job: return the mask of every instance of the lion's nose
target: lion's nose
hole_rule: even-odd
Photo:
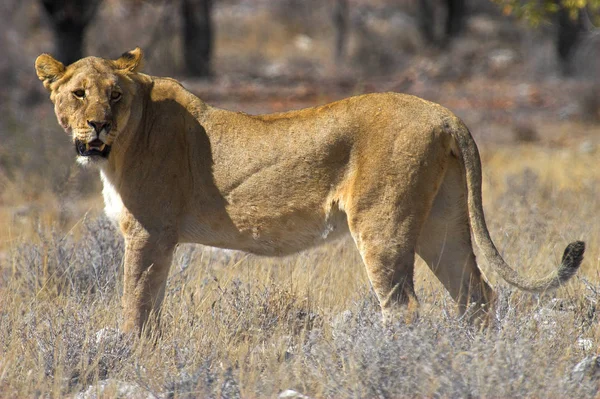
[[[107,134],[110,129],[110,122],[104,121],[87,121],[87,122],[89,126],[94,128],[95,132],[99,135],[102,130],[106,129]]]

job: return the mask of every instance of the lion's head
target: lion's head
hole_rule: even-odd
[[[66,67],[48,54],[42,54],[35,60],[35,66],[38,77],[49,91],[58,121],[67,133],[71,134],[78,156],[78,161],[83,164],[102,161],[108,158],[114,143],[136,113],[132,104],[136,96],[136,85],[132,77],[141,67],[143,55],[141,49],[137,48],[124,54],[118,60],[110,60],[94,57],[84,58]]]

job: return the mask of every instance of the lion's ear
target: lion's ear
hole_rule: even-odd
[[[129,72],[137,72],[141,70],[143,62],[143,54],[142,50],[138,47],[134,48],[136,49],[123,53],[121,57],[115,61],[114,61],[117,68],[121,70],[125,70]]]
[[[65,70],[65,66],[60,62],[48,54],[42,54],[36,58],[35,65],[36,71],[38,78],[42,81],[45,88],[50,90],[50,85],[57,80],[64,74]]]

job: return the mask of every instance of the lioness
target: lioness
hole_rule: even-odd
[[[272,256],[290,254],[340,236],[349,230],[364,261],[369,278],[386,317],[416,302],[413,281],[415,253],[422,257],[457,302],[461,313],[470,308],[479,319],[494,301],[494,293],[476,263],[471,242],[472,235],[488,263],[509,283],[529,292],[556,288],[574,275],[583,258],[584,242],[569,243],[557,272],[534,282],[521,277],[503,261],[489,235],[482,208],[480,159],[476,145],[463,121],[441,106],[410,95],[391,93],[361,95],[318,107],[283,113],[256,116],[212,108],[172,79],[154,77],[141,73],[142,52],[138,47],[115,60],[86,57],[66,67],[46,53],[39,56],[35,63],[37,75],[49,91],[59,123],[72,136],[79,163],[99,167],[107,215],[118,222],[126,243],[123,299],[124,331],[141,331],[151,312],[159,313],[174,248],[178,243],[191,242]]]

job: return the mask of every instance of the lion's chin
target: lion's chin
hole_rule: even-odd
[[[77,156],[76,160],[79,165],[85,167],[98,167],[102,168],[102,165],[106,164],[108,161],[108,159],[97,156]]]

